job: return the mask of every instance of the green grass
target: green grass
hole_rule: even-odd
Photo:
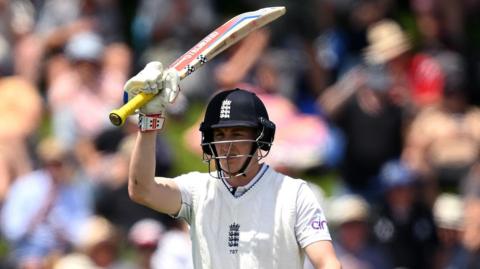
[[[206,164],[202,162],[202,157],[196,154],[186,147],[183,140],[185,131],[193,125],[197,123],[198,118],[202,116],[204,104],[200,103],[191,103],[185,115],[180,119],[170,119],[166,122],[165,135],[171,146],[174,156],[174,165],[172,171],[172,176],[178,175],[192,171],[206,172],[208,169]],[[200,144],[200,141],[196,142]]]
[[[300,178],[314,183],[322,188],[325,193],[326,197],[332,196],[333,193],[335,188],[338,183],[338,176],[336,172],[332,171],[330,172],[314,172],[316,173],[309,172],[305,172],[300,175]]]
[[[10,249],[10,247],[8,243],[5,239],[1,238],[0,239],[0,260],[5,260],[7,257],[9,253]]]

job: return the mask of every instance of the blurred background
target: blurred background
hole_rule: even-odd
[[[288,13],[272,24],[253,33],[183,81],[181,95],[169,109],[169,116],[164,129],[158,136],[156,175],[172,177],[191,170],[208,171],[201,159],[199,124],[208,99],[219,90],[240,87],[255,92],[264,101],[277,128],[276,138],[267,162],[280,172],[308,180],[325,210],[336,249],[344,268],[480,268],[480,48],[480,0],[306,0],[302,1],[234,0],[148,0],[130,1],[108,0],[0,0],[0,268],[36,269],[41,268],[192,268],[187,224],[130,202],[127,191],[128,162],[136,129],[136,117],[131,117],[123,128],[113,127],[108,120],[108,112],[122,104],[123,84],[149,61],[158,60],[168,65],[217,27],[235,15],[269,6],[286,6]]]

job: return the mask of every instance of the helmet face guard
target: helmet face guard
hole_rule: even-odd
[[[250,165],[252,158],[259,160],[267,156],[273,142],[275,131],[275,124],[269,120],[267,111],[260,99],[254,93],[239,89],[235,89],[221,92],[212,98],[207,107],[204,120],[200,127],[202,138],[201,144],[203,152],[203,157],[204,161],[209,163],[209,171],[211,167],[210,161],[214,159],[217,173],[223,172],[223,178],[227,174],[231,177],[245,174]],[[253,128],[256,133],[256,138],[251,140],[242,140],[214,141],[213,134],[213,129],[218,128],[226,128],[228,127],[244,127]],[[240,158],[247,157],[242,167],[239,171],[231,171],[228,167],[223,169],[220,165],[220,160],[228,158]],[[252,142],[252,148],[249,154],[230,156],[230,149],[234,143],[244,143],[246,142]],[[214,145],[229,143],[227,155],[223,156],[219,156]]]
[[[242,175],[247,171],[250,166],[252,158],[253,159],[259,160],[265,157],[268,153],[260,151],[259,150],[257,154],[258,145],[256,140],[224,140],[226,141],[211,142],[201,146],[206,146],[210,148],[212,155],[203,154],[203,160],[208,163],[210,175],[212,170],[211,163],[212,159],[214,162],[216,167],[214,169],[218,172],[222,172],[222,178],[234,177]],[[245,143],[248,142],[252,144],[252,149],[246,154],[231,154],[232,146],[236,143]],[[246,158],[244,163],[241,168],[240,168],[235,171],[229,166],[227,161],[225,166],[221,165],[222,160],[236,159],[237,158]],[[226,145],[228,149],[224,155],[217,154],[216,146],[221,146]]]

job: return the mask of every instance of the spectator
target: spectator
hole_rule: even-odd
[[[46,0],[39,6],[38,13],[38,20],[36,24],[35,31],[44,41],[47,51],[55,51],[64,46],[73,36],[82,32],[94,32],[104,37],[107,43],[122,41],[124,38],[122,29],[124,25],[120,16],[119,6],[118,1],[105,1],[83,0],[64,1],[58,0]]]
[[[329,216],[334,229],[334,234],[337,239],[335,242],[335,248],[343,268],[348,268],[383,269],[392,268],[388,259],[380,249],[371,243],[370,238],[369,222],[370,214],[370,209],[365,199],[357,195],[343,195],[338,197],[334,197],[328,208],[327,216]]]
[[[10,241],[12,249],[11,257],[20,269],[26,269],[42,268],[47,257],[55,252],[63,252],[76,243],[82,236],[79,232],[81,225],[85,222],[91,211],[90,204],[90,198],[84,185],[75,176],[75,168],[71,153],[60,145],[58,141],[48,137],[38,145],[37,153],[42,163],[41,169],[32,172],[17,179],[12,186],[7,196],[1,213],[0,226],[5,237]]]
[[[411,106],[414,114],[417,109],[437,103],[440,100],[444,83],[443,73],[438,62],[431,57],[425,54],[412,51],[412,45],[409,38],[397,23],[391,20],[385,19],[371,25],[368,30],[367,34],[369,45],[365,50],[365,60],[370,64],[376,65],[378,64],[385,65],[387,73],[391,80],[392,93],[398,102]]]
[[[442,101],[437,105],[421,111],[413,121],[407,133],[403,158],[426,182],[432,190],[438,186],[444,191],[458,192],[462,179],[466,177],[472,166],[477,162],[480,149],[480,110],[476,107],[469,104],[464,87],[466,82],[462,79],[464,71],[463,64],[458,55],[452,54],[449,58],[449,67]],[[431,201],[435,194],[427,195]]]
[[[180,56],[193,46],[210,32],[216,26],[218,13],[214,11],[212,0],[140,0],[132,21],[132,45],[135,55],[134,70],[139,71],[148,62],[160,59],[166,64],[173,63],[176,58]],[[169,109],[170,114],[175,111],[175,114],[181,115],[185,110],[184,106],[187,99],[200,100],[205,101],[210,95],[213,88],[213,82],[212,65],[206,65],[199,70],[192,76],[182,82],[182,93],[177,97],[178,99]]]
[[[43,114],[42,100],[37,88],[35,85],[20,77],[16,76],[12,77],[2,77],[0,80],[0,203],[1,205],[11,185],[15,179],[28,173],[35,167],[35,161],[29,153],[31,152],[33,138],[40,124]]]
[[[476,163],[470,170],[468,175],[467,176],[463,181],[461,187],[461,194],[465,197],[480,197],[480,163]]]
[[[40,40],[36,37],[34,32],[36,11],[31,1],[8,1],[2,0],[0,4],[0,76],[13,75],[21,77],[31,83],[37,83],[40,76],[39,70],[43,53],[43,47]],[[33,42],[37,46],[31,46]]]
[[[130,230],[135,223],[145,218],[154,219],[160,222],[168,228],[172,225],[172,219],[171,217],[131,201],[128,195],[128,169],[131,151],[136,137],[131,135],[123,138],[118,146],[118,151],[109,152],[111,151],[103,147],[104,152],[100,152],[99,163],[98,167],[101,172],[96,181],[97,184],[95,204],[96,213],[103,216],[116,225],[121,232],[126,233]],[[158,173],[164,175],[168,172],[160,164],[156,167]],[[111,132],[108,138],[111,141],[116,139]],[[158,156],[164,159],[169,157],[162,156]],[[98,144],[99,148],[106,145],[102,145]],[[105,169],[105,167],[110,167],[110,169]],[[159,150],[163,150],[160,146]]]
[[[399,157],[403,145],[401,134],[405,120],[404,115],[404,108],[393,99],[389,87],[389,76],[385,74],[385,70],[378,67],[358,67],[348,73],[344,78],[327,90],[319,99],[320,108],[325,110],[329,119],[338,127],[345,137],[345,153],[340,165],[340,174],[344,191],[360,194],[370,201],[377,201],[379,194],[379,184],[376,177],[382,164],[389,159]]]
[[[384,195],[384,202],[380,204],[376,218],[373,225],[375,237],[391,258],[393,263],[394,267],[419,268],[432,268],[431,259],[434,248],[437,242],[435,231],[435,227],[431,210],[421,202],[415,192],[417,180],[411,170],[403,163],[397,160],[392,160],[383,165],[379,176]]]
[[[94,264],[86,255],[77,253],[71,253],[73,254],[69,254],[62,257],[54,264],[53,269],[100,269],[100,268],[94,265]]]
[[[189,234],[189,229],[187,223],[182,220],[176,220],[174,228],[168,231],[164,234],[160,243],[152,258],[152,269],[159,269],[166,268],[173,269],[193,269],[193,262],[191,249],[193,248]]]
[[[355,66],[336,83],[327,89],[318,99],[319,108],[344,132],[346,139],[346,148],[345,157],[341,166],[341,175],[348,191],[352,191],[363,195],[369,200],[374,200],[378,189],[378,183],[375,178],[382,164],[390,159],[399,157],[403,147],[403,139],[402,134],[409,121],[411,116],[416,110],[418,106],[423,106],[437,101],[440,88],[443,84],[438,64],[429,57],[410,53],[411,44],[398,24],[390,20],[382,20],[368,27],[367,34],[369,45],[365,50],[365,63]]]
[[[451,265],[456,256],[465,251],[461,241],[463,229],[463,224],[464,204],[463,200],[459,195],[448,193],[442,193],[437,198],[434,204],[433,209],[435,223],[437,227],[437,235],[439,240],[439,244],[436,249],[433,259],[433,268],[459,268]]]
[[[82,237],[78,244],[78,251],[84,254],[92,261],[94,265],[100,268],[128,269],[133,267],[132,263],[125,260],[121,255],[121,245],[122,239],[121,235],[114,224],[102,217],[95,215],[88,219],[88,220],[80,229]]]
[[[152,263],[152,256],[160,243],[161,243],[165,227],[159,222],[155,220],[151,219],[143,219],[138,221],[133,225],[128,234],[129,242],[133,247],[135,251],[136,255],[136,261],[139,269],[149,269],[153,268]]]
[[[464,232],[462,238],[462,243],[465,251],[459,253],[454,257],[452,259],[451,264],[453,268],[480,268],[480,199],[477,197],[470,197],[465,201],[464,222]]]
[[[70,60],[72,67],[71,71],[63,71],[49,84],[48,100],[52,113],[54,134],[65,144],[74,147],[78,141],[84,138],[91,139],[110,125],[107,114],[122,102],[118,92],[122,87],[126,74],[120,75],[116,73],[106,72],[103,65],[102,59],[105,48],[102,38],[97,34],[90,32],[85,32],[73,36],[68,42],[65,49],[65,55]]]

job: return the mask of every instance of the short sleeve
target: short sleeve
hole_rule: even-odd
[[[331,238],[324,212],[319,202],[312,191],[305,182],[299,186],[296,205],[296,218],[295,231],[298,243],[303,248],[314,242],[325,240],[331,240]]]
[[[199,185],[201,181],[201,174],[197,172],[193,172],[191,173],[185,174],[174,178],[173,180],[175,181],[180,191],[181,195],[181,206],[180,210],[178,214],[173,216],[175,218],[182,218],[186,220],[190,224],[193,215],[194,199],[195,190],[197,190]]]

